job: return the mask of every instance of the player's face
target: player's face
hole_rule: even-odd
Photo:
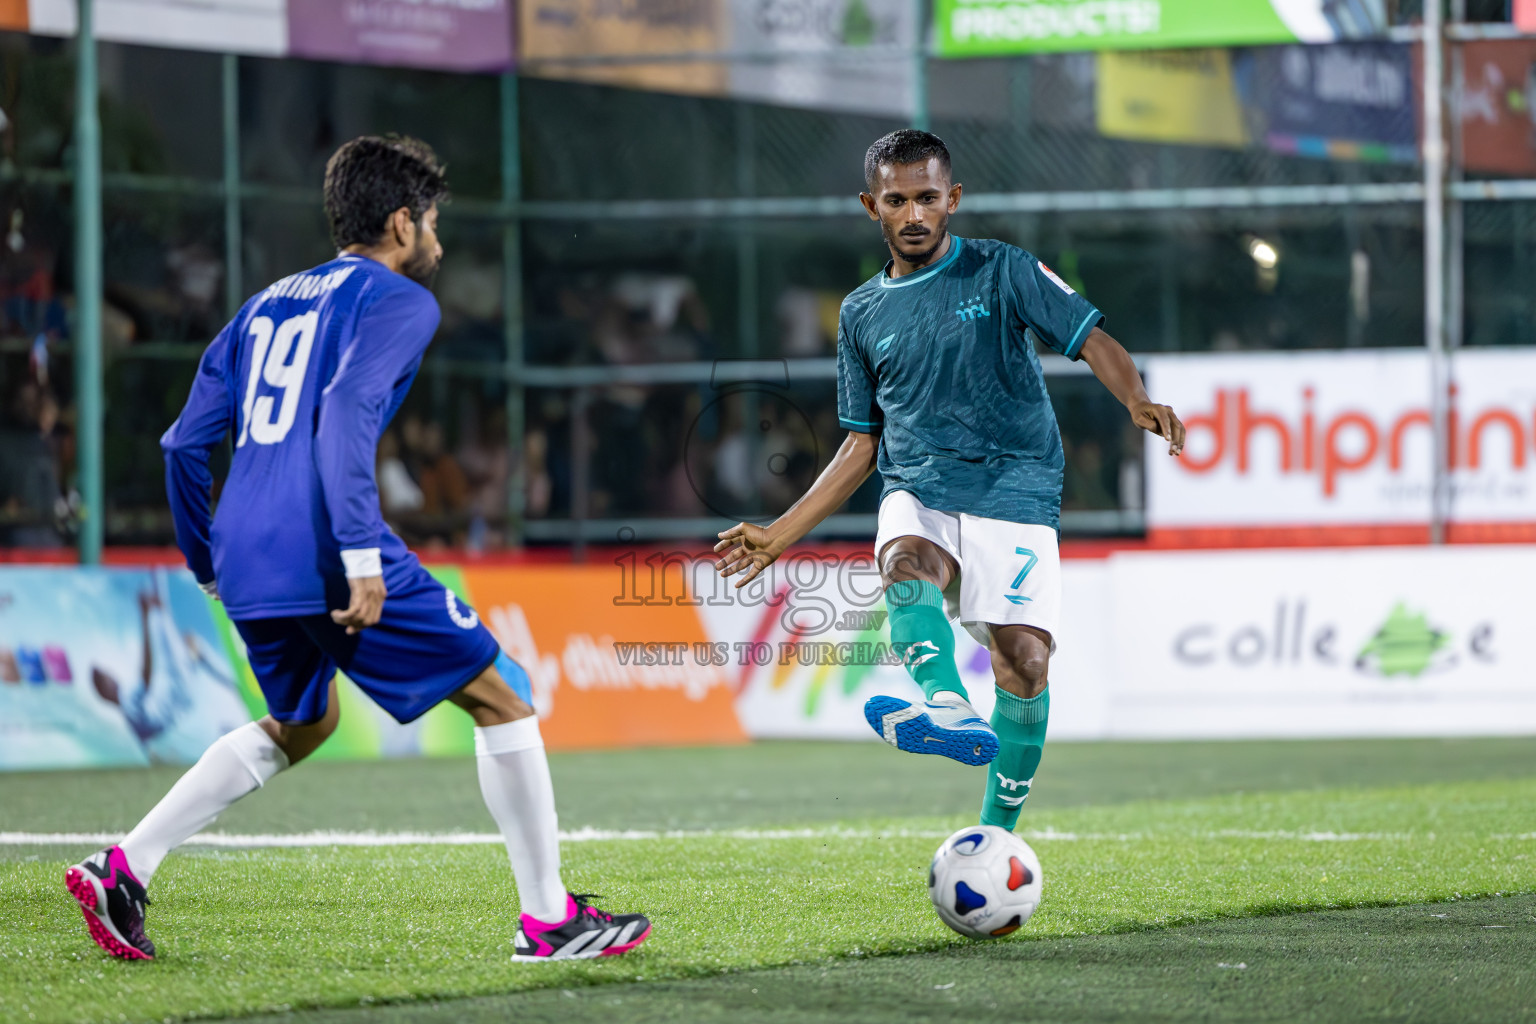
[[[880,166],[873,190],[860,196],[871,217],[879,220],[884,238],[895,256],[909,263],[924,263],[942,246],[947,234],[947,221],[958,205],[961,187],[953,183],[937,157],[922,163]]]
[[[426,286],[430,287],[440,266],[443,250],[437,235],[438,209],[434,203],[415,225],[415,243],[410,255],[401,266],[401,272],[406,276]]]

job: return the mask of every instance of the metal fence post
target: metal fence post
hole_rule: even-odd
[[[524,301],[522,275],[522,223],[519,205],[522,195],[520,143],[519,84],[514,72],[501,75],[501,142],[503,229],[503,305],[506,391],[505,404],[509,471],[506,543],[513,546],[522,544],[526,501],[527,469],[525,462],[525,387],[523,379],[524,349]]]
[[[78,551],[81,564],[94,565],[101,563],[105,516],[103,474],[103,393],[101,339],[102,310],[102,213],[97,50],[95,41],[93,0],[79,0],[79,23],[77,37],[74,211],[76,255],[75,276],[76,319],[74,340],[79,488],[83,502],[79,526]]]
[[[1444,243],[1445,170],[1446,154],[1443,126],[1443,35],[1442,0],[1430,0],[1425,4],[1423,29],[1424,95],[1424,299],[1425,341],[1429,356],[1433,442],[1430,537],[1432,544],[1445,543],[1449,501],[1448,462],[1448,368],[1445,348],[1444,315],[1445,254]]]
[[[223,145],[223,182],[225,227],[226,315],[231,320],[237,315],[244,299],[243,284],[243,232],[242,217],[239,119],[239,57],[234,54],[225,54],[222,59]]]

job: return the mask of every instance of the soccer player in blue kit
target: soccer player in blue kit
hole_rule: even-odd
[[[719,534],[717,570],[744,585],[849,498],[875,470],[884,479],[875,542],[894,649],[926,696],[922,703],[881,695],[868,700],[864,715],[878,735],[901,750],[946,755],[970,765],[990,765],[980,822],[1013,829],[1040,762],[1049,708],[1047,673],[1058,621],[1061,588],[1057,538],[1064,465],[1060,436],[1034,345],[1036,340],[1069,359],[1082,359],[1127,409],[1134,425],[1168,440],[1170,456],[1181,454],[1186,430],[1171,408],[1150,401],[1131,357],[1102,329],[1103,315],[1030,253],[1002,242],[955,237],[946,228],[962,197],[944,142],[930,133],[905,128],[878,139],[866,153],[862,204],[880,227],[892,258],[881,272],[844,299],[838,338],[838,412],[847,436],[828,467],[800,500],[768,527],[741,523]],[[997,700],[990,724],[973,711],[957,670],[950,619],[957,619],[991,654]]]
[[[251,298],[205,352],[184,411],[162,438],[178,544],[202,589],[222,600],[244,643],[269,715],[222,736],[122,841],[67,869],[66,881],[98,946],[123,959],[150,959],[156,951],[144,931],[145,888],[168,852],[209,825],[224,809],[316,750],[338,727],[335,673],[342,671],[398,722],[410,722],[446,699],[472,716],[481,793],[505,840],[521,904],[512,960],[527,961],[620,954],[640,945],[651,931],[644,915],[607,915],[561,881],[558,827],[550,773],[525,671],[504,655],[475,612],[430,575],[382,519],[374,473],[377,442],[407,393],[440,320],[439,308],[429,288],[443,254],[436,232],[438,205],[449,194],[442,166],[426,144],[402,137],[361,137],[343,145],[327,163],[323,200],[339,255],[324,265],[284,278]],[[232,435],[234,453],[216,514],[210,515],[210,452]]]

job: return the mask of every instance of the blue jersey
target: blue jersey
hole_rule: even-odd
[[[1060,436],[1031,336],[1069,358],[1076,359],[1090,331],[1104,320],[1102,314],[1027,251],[1000,242],[952,237],[950,252],[923,271],[892,279],[884,270],[848,296],[841,307],[838,342],[838,406],[841,425],[849,431],[880,434],[877,466],[887,492],[907,489],[931,509],[1028,524],[1058,526],[1064,465]]]
[[[405,397],[440,319],[438,305],[429,290],[367,257],[346,255],[278,282],[250,299],[205,351],[184,411],[163,437],[168,490],[178,544],[199,583],[215,581],[231,619],[251,619],[319,613],[349,604],[343,553],[355,564],[366,564],[377,552],[389,591],[413,578],[419,564],[382,520],[374,472],[378,439]],[[215,515],[210,516],[210,452],[232,434],[234,455]]]

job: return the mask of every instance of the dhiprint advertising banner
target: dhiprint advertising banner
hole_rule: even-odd
[[[1281,543],[1312,539],[1320,543],[1424,540],[1431,517],[1432,451],[1429,362],[1423,349],[1373,351],[1155,356],[1148,361],[1148,389],[1179,412],[1190,431],[1184,454],[1175,460],[1147,445],[1148,528],[1153,540],[1223,544],[1242,532]],[[1459,350],[1452,358],[1448,406],[1452,536],[1521,539],[1536,536],[1536,349]]]
[[[1174,0],[935,0],[934,17],[938,53],[945,57],[988,56],[1050,51],[1253,45],[1293,42],[1319,43],[1376,35],[1384,30],[1386,22],[1383,0]]]

